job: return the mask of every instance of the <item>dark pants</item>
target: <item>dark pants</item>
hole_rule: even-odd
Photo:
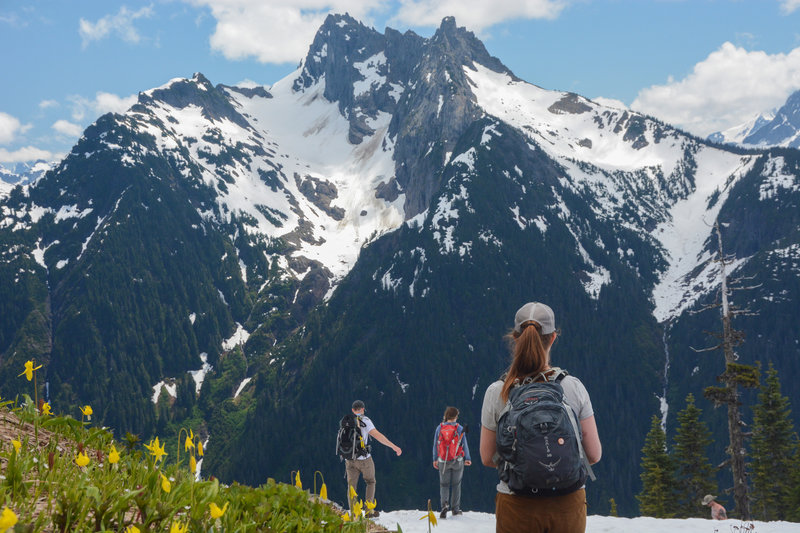
[[[461,485],[464,469],[464,460],[460,459],[445,461],[438,460],[438,467],[440,482],[440,495],[441,509],[448,508],[455,511],[460,510],[461,489]]]
[[[353,487],[357,492],[357,486],[359,475],[363,476],[366,487],[365,501],[375,501],[375,494],[376,480],[374,463],[371,456],[363,460],[346,460],[346,470],[348,485]],[[348,503],[350,499],[349,496],[349,486],[348,489]]]
[[[496,498],[496,533],[584,533],[586,525],[586,505],[585,490],[581,489],[572,493],[562,496],[539,498],[535,498],[497,493]]]

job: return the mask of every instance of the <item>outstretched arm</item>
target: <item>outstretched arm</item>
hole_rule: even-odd
[[[369,433],[369,435],[377,440],[381,443],[390,448],[395,452],[397,456],[401,456],[402,452],[401,448],[397,446],[393,443],[379,431],[376,429],[372,429]]]

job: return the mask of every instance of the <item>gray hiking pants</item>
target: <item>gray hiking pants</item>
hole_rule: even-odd
[[[445,461],[439,460],[438,467],[440,482],[440,493],[441,509],[460,510],[461,490],[461,485],[464,469],[464,461],[462,456],[454,460]]]
[[[366,488],[364,501],[375,501],[375,494],[376,480],[374,463],[371,456],[361,460],[346,460],[346,470],[348,485],[353,487],[357,491],[357,487],[359,476],[363,476]]]

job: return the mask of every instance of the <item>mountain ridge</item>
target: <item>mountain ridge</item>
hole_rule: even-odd
[[[26,358],[44,362],[53,400],[64,405],[94,404],[98,418],[122,431],[157,432],[194,416],[210,438],[206,469],[223,480],[255,483],[288,470],[337,469],[334,458],[321,455],[297,434],[274,439],[274,430],[305,420],[312,435],[328,435],[355,395],[367,401],[380,427],[410,443],[426,443],[441,406],[454,405],[476,426],[482,391],[508,364],[502,338],[513,310],[530,298],[550,302],[565,330],[553,358],[585,382],[592,396],[607,454],[589,494],[591,508],[603,510],[612,496],[625,514],[633,514],[639,452],[652,414],[659,411],[670,426],[687,391],[699,396],[721,371],[713,359],[698,359],[689,349],[714,322],[687,312],[710,302],[717,286],[710,221],[730,222],[725,248],[739,256],[738,273],[768,277],[756,304],[797,317],[788,307],[797,294],[798,156],[793,149],[749,150],[716,146],[645,115],[599,104],[574,93],[550,91],[518,79],[469,32],[447,17],[431,39],[387,29],[383,35],[344,14],[328,16],[296,71],[268,88],[215,86],[199,72],[144,92],[127,113],[100,116],[61,163],[35,183],[14,188],[0,200],[0,388],[4,398],[20,390],[14,378]],[[407,453],[396,460],[375,451],[393,485],[381,484],[382,498],[404,507],[428,484],[429,446],[401,445]],[[798,376],[790,329],[775,330],[752,318],[745,323],[751,335],[780,350],[765,354],[785,373]],[[494,472],[474,468],[467,482],[471,508],[486,508]],[[743,361],[761,357],[753,345],[743,346]]]

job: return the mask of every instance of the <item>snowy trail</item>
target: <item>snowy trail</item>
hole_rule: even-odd
[[[800,524],[785,522],[753,522],[755,528],[751,531],[744,528],[745,524],[738,520],[716,521],[704,519],[659,519],[647,517],[625,518],[598,516],[589,516],[587,520],[587,533],[704,533],[800,533]],[[489,513],[465,512],[462,516],[438,520],[438,525],[432,528],[432,533],[495,533],[495,516]],[[425,515],[424,511],[405,511],[382,512],[376,522],[394,531],[398,523],[404,533],[428,533],[428,522],[419,518]]]

